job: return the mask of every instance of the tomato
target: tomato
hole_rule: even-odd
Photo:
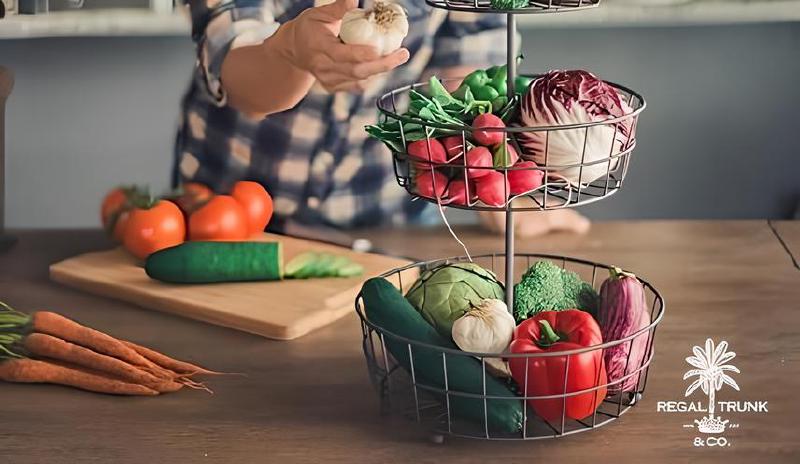
[[[128,251],[138,258],[143,259],[153,252],[183,243],[185,236],[185,224],[182,212],[173,202],[161,200],[149,208],[136,208],[131,210],[124,229],[123,244]]]
[[[244,207],[231,196],[227,195],[218,195],[189,216],[189,240],[244,240],[248,238],[248,217]]]
[[[122,243],[124,239],[124,236],[128,221],[130,217],[130,210],[122,210],[116,217],[116,219],[112,233],[112,238],[117,242]]]
[[[268,224],[273,213],[273,203],[271,197],[262,185],[256,182],[248,181],[239,181],[234,185],[231,196],[242,205],[247,216],[248,226],[248,235],[251,236],[259,234],[263,232]]]
[[[112,227],[117,215],[128,205],[128,196],[126,190],[120,187],[121,188],[116,188],[107,193],[102,202],[100,212],[102,224],[104,229],[108,230]]]
[[[190,182],[183,184],[181,188],[182,192],[174,201],[187,216],[212,199],[215,193],[210,188],[203,184],[194,182]]]

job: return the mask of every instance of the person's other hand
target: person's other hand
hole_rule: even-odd
[[[342,18],[346,12],[359,6],[357,0],[337,0],[333,3],[307,9],[294,19],[284,24],[282,32],[291,45],[286,48],[289,61],[295,66],[312,74],[327,91],[363,91],[370,77],[387,72],[408,61],[410,55],[407,49],[402,48],[382,58],[374,47],[362,45],[350,45],[342,43],[338,37]]]
[[[591,225],[590,221],[584,216],[571,209],[559,209],[545,212],[527,212],[515,213],[514,218],[516,236],[531,237],[543,235],[555,231],[567,231],[582,234],[586,233]],[[484,228],[494,233],[501,234],[505,233],[505,214],[501,212],[480,211],[479,215],[480,221]]]

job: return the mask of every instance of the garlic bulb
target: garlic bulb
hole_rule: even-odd
[[[339,37],[345,44],[369,45],[374,46],[381,55],[386,55],[400,48],[403,40],[408,33],[409,27],[406,13],[402,6],[391,2],[376,1],[371,10],[357,8],[349,11],[343,16]]]
[[[501,354],[505,352],[512,339],[516,323],[503,301],[495,299],[484,299],[479,304],[453,323],[452,330],[452,337],[458,347],[464,351]],[[493,368],[496,374],[505,376],[509,375],[507,364],[499,357],[497,358],[484,358],[487,365]]]

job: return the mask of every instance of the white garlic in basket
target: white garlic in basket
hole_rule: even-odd
[[[457,346],[464,351],[484,353],[495,353],[499,355],[504,353],[512,340],[516,322],[503,301],[495,299],[485,299],[452,324],[452,337]],[[507,365],[500,357],[494,358],[485,358],[487,366],[491,367],[496,375],[509,376],[509,371]]]

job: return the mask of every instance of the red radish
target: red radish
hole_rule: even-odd
[[[507,172],[511,195],[517,195],[529,192],[541,186],[544,174],[543,171],[536,169],[537,165],[532,161],[524,161],[514,165],[513,169],[509,169]]]
[[[441,142],[436,139],[423,139],[409,143],[407,147],[407,152],[409,156],[421,161],[428,163],[432,163],[443,164],[447,162],[447,153]],[[430,151],[428,148],[430,145]]]
[[[478,198],[484,203],[490,206],[494,206],[499,207],[504,206],[508,198],[507,196],[510,190],[509,184],[504,174],[497,171],[490,171],[488,175],[484,176],[476,181],[476,191]]]
[[[477,179],[486,175],[492,172],[493,162],[492,155],[486,147],[475,147],[466,152],[466,165],[468,166],[467,173],[469,179]]]
[[[423,171],[418,174],[415,179],[416,185],[416,193],[421,196],[429,198],[442,198],[447,188],[448,182],[447,176],[436,170],[431,171]]]
[[[447,204],[468,205],[467,184],[463,179],[455,179],[451,181],[447,191]],[[470,194],[474,196],[475,190],[475,186],[470,186]]]
[[[512,144],[507,142],[499,145],[494,149],[493,158],[494,166],[499,168],[502,167],[507,167],[515,165],[519,160],[519,156]]]
[[[449,162],[458,157],[462,156],[464,153],[464,138],[460,135],[453,135],[441,139],[441,143],[442,143],[446,151]],[[466,147],[469,148],[469,142]]]
[[[497,145],[503,142],[505,135],[503,131],[495,131],[479,130],[485,128],[505,128],[506,126],[500,118],[490,113],[479,114],[472,122],[473,129],[472,136],[479,144],[486,146],[492,146]]]

